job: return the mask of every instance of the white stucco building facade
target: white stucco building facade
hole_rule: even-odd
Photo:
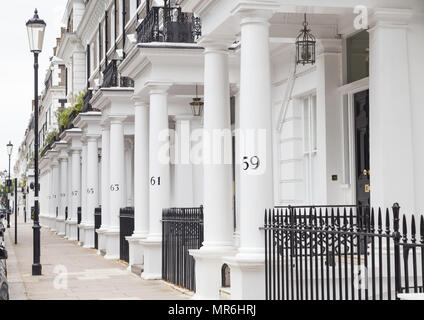
[[[139,270],[144,279],[162,279],[162,210],[170,208],[203,208],[204,241],[200,249],[189,250],[195,261],[196,299],[263,299],[265,295],[263,222],[265,209],[290,205],[367,205],[386,208],[398,201],[403,212],[411,215],[424,209],[424,157],[422,96],[424,65],[420,53],[424,51],[424,3],[420,1],[363,0],[359,8],[357,1],[311,0],[183,0],[171,5],[193,15],[188,18],[175,9],[173,23],[201,22],[201,34],[191,25],[192,35],[166,25],[165,16],[156,21],[159,30],[149,28],[146,1],[69,0],[63,19],[66,26],[52,60],[52,70],[66,72],[66,85],[58,91],[65,106],[75,105],[74,97],[85,90],[83,109],[69,117],[69,126],[60,130],[59,137],[42,156],[40,165],[41,185],[41,224],[88,248],[95,248],[107,259],[121,259],[123,247],[129,246],[129,269]],[[311,31],[317,39],[315,64],[295,65],[295,42],[305,15]],[[121,211],[128,207],[134,212],[132,233],[122,238]],[[194,115],[190,104],[196,96],[204,102],[202,115]],[[222,272],[224,264],[230,268],[230,289],[222,289]],[[160,1],[149,1],[150,10],[167,5]],[[54,102],[54,89],[49,88],[43,96]],[[52,81],[63,79],[52,71]]]

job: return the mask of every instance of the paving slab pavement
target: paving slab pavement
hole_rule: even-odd
[[[32,220],[25,223],[21,220],[18,224],[18,244],[14,245],[14,225],[6,231],[6,246],[9,254],[8,265],[8,279],[10,287],[10,300],[17,300],[154,300],[181,300],[190,299],[190,297],[176,290],[160,280],[156,281],[146,281],[127,270],[128,265],[118,261],[105,260],[102,256],[97,255],[97,250],[81,248],[77,243],[67,240],[46,228],[41,228],[41,250],[42,276],[32,277],[31,272],[33,255],[32,238]]]

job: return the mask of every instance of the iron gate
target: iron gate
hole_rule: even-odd
[[[420,216],[420,242],[417,239],[415,219],[412,215],[410,234],[408,236],[408,222],[405,215],[402,219],[402,234],[399,225],[399,204],[394,204],[391,216],[389,210],[383,211],[379,208],[375,210],[368,207],[347,206],[341,207],[321,207],[317,206],[303,207],[283,207],[266,210],[265,217],[265,253],[266,300],[391,300],[397,298],[397,293],[424,292],[424,217]]]
[[[189,255],[189,250],[194,249],[200,249],[204,238],[203,223],[203,207],[198,208],[175,208],[163,210],[162,229],[162,278],[165,280],[195,292],[195,261],[193,257]]]

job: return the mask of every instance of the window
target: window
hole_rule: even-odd
[[[303,107],[303,143],[304,165],[305,190],[306,200],[307,202],[312,203],[314,202],[313,192],[314,180],[313,178],[314,174],[314,162],[317,151],[317,118],[316,97],[314,94],[303,99],[302,103]]]
[[[367,30],[358,33],[350,37],[346,41],[347,63],[347,82],[351,83],[369,76],[369,34]]]

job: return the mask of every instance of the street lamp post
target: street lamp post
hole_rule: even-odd
[[[11,157],[13,150],[13,145],[10,141],[7,145],[7,151],[9,158],[9,168],[8,172],[7,191],[7,228],[10,228],[10,202],[9,197],[11,182],[10,171]]]
[[[33,255],[32,276],[38,276],[42,274],[42,266],[40,262],[40,236],[39,213],[39,167],[38,169],[39,151],[38,124],[38,56],[42,50],[46,23],[39,18],[37,9],[35,9],[34,16],[26,24],[28,35],[30,50],[34,55],[34,149],[34,171],[35,176],[34,191],[34,214],[33,237]]]

